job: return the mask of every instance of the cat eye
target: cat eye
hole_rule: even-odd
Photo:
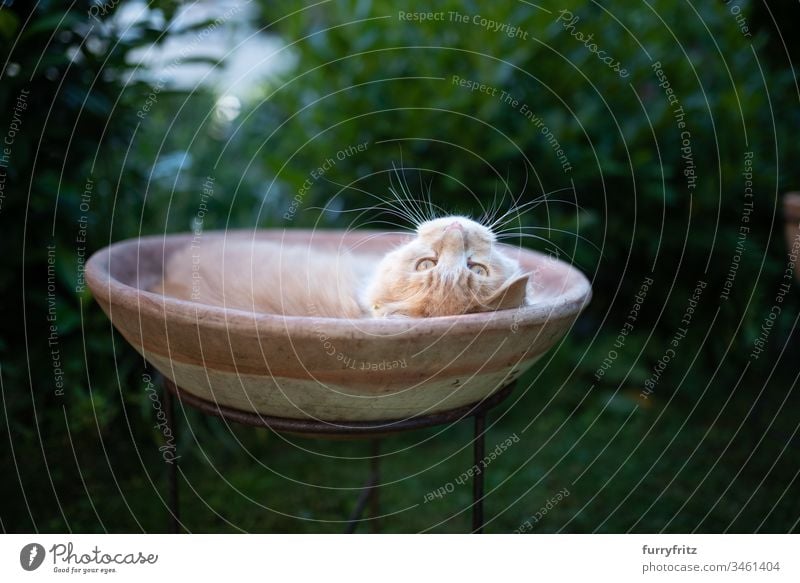
[[[436,265],[436,260],[429,258],[425,258],[418,261],[416,265],[416,271],[425,271],[431,269]]]
[[[486,267],[478,263],[473,263],[469,262],[468,265],[469,269],[474,273],[480,276],[488,276],[488,271]]]

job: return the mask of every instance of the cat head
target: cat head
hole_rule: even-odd
[[[528,276],[522,273],[517,262],[502,253],[496,242],[496,237],[490,229],[465,217],[450,216],[424,222],[417,228],[416,235],[412,240],[389,253],[382,259],[366,292],[365,303],[374,317],[406,316],[411,317],[427,317],[491,311],[518,307],[525,304]]]

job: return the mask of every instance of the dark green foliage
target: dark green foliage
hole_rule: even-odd
[[[727,350],[746,358],[774,300],[786,259],[778,195],[797,184],[795,129],[800,123],[792,74],[785,66],[772,71],[758,51],[768,41],[765,32],[744,37],[731,11],[719,2],[696,8],[668,2],[654,2],[651,9],[637,1],[615,2],[612,13],[594,3],[566,2],[549,14],[522,3],[434,2],[426,10],[442,12],[445,21],[399,22],[398,8],[388,2],[338,2],[280,22],[275,26],[290,39],[309,38],[296,44],[303,77],[288,81],[263,107],[278,108],[287,123],[271,142],[265,162],[287,187],[269,195],[288,198],[301,189],[305,169],[316,166],[346,145],[371,140],[370,149],[335,166],[336,182],[351,183],[378,196],[386,193],[392,161],[420,170],[425,181],[432,180],[435,201],[447,210],[464,210],[478,216],[505,187],[526,201],[545,196],[556,201],[538,206],[519,220],[546,240],[523,240],[540,249],[557,249],[591,276],[597,293],[586,318],[609,336],[591,344],[597,350],[579,363],[591,375],[611,347],[644,277],[652,275],[655,282],[638,325],[641,330],[656,329],[649,343],[644,332],[628,342],[629,355],[645,350],[635,367],[645,372],[657,361],[679,324],[699,278],[709,283],[682,351],[700,354],[708,367]],[[519,26],[529,38],[512,38],[471,23],[449,21],[454,12]],[[735,255],[740,224],[750,228],[729,300],[719,299]],[[551,130],[568,157],[571,170],[565,172],[549,141],[524,115],[523,104]],[[743,223],[745,152],[753,152],[753,210],[748,223]],[[623,79],[569,32],[588,36],[629,73]],[[796,300],[786,307],[771,345],[783,347],[797,312]],[[323,182],[314,185],[308,206],[323,205],[339,190]],[[497,95],[474,92],[453,83],[453,76],[488,85]],[[670,104],[653,65],[659,61],[678,103]],[[345,192],[343,206],[363,206],[363,193]],[[720,372],[728,381],[739,375],[738,367],[724,367]],[[703,343],[703,333],[715,317],[714,334]],[[515,106],[503,100],[502,90],[520,102]],[[313,213],[300,214],[308,225],[317,220]],[[678,380],[684,371],[675,367],[669,380]],[[559,19],[562,8],[578,17]],[[295,136],[316,137],[306,143]],[[297,105],[315,104],[302,112]]]
[[[107,318],[99,311],[81,281],[80,263],[111,240],[137,234],[141,212],[138,190],[147,177],[141,164],[122,165],[135,124],[137,107],[151,87],[141,81],[124,82],[130,71],[128,60],[131,51],[159,39],[164,32],[145,23],[128,30],[125,37],[105,19],[90,18],[91,1],[73,2],[68,10],[62,2],[16,3],[0,9],[0,33],[3,58],[9,57],[0,87],[1,129],[4,138],[14,122],[19,128],[10,147],[1,213],[4,248],[1,259],[0,290],[4,308],[0,346],[5,413],[0,423],[15,436],[5,461],[7,471],[13,471],[12,460],[26,468],[19,482],[4,479],[1,489],[5,498],[21,501],[2,512],[5,526],[14,530],[65,529],[70,519],[61,513],[59,499],[82,496],[80,468],[72,456],[88,455],[82,462],[90,467],[109,465],[103,456],[115,457],[122,448],[130,448],[124,412],[131,406],[135,415],[140,406],[139,394],[122,394],[117,387],[141,384],[141,361],[118,336],[112,334]],[[155,440],[144,408],[134,439]],[[108,468],[88,475],[89,482],[99,484],[111,479]],[[161,4],[167,27],[177,5],[170,1]],[[32,523],[19,489],[24,488],[29,506],[38,510]]]

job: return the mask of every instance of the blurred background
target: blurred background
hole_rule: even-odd
[[[0,371],[3,475],[0,485],[0,526],[3,531],[146,532],[166,529],[164,443],[147,392],[145,363],[113,329],[83,284],[82,266],[91,253],[113,242],[143,235],[226,228],[399,228],[387,214],[352,212],[387,196],[394,165],[411,185],[420,184],[444,211],[479,215],[495,200],[541,201],[515,216],[512,226],[524,235],[508,241],[548,252],[579,267],[593,282],[594,300],[566,338],[521,379],[517,394],[492,416],[487,449],[515,434],[520,438],[487,471],[487,532],[570,532],[790,532],[798,528],[798,290],[791,274],[780,196],[800,186],[797,36],[781,32],[800,18],[799,4],[733,1],[696,4],[664,0],[564,1],[558,3],[439,1],[425,4],[356,0],[319,2],[19,1],[0,2],[0,221],[2,232]],[[198,532],[339,532],[368,473],[367,443],[303,440],[223,423],[187,409],[178,409],[182,512],[186,529]],[[381,494],[383,532],[463,532],[469,529],[470,486],[461,486],[432,503],[423,499],[471,467],[469,422],[389,438]],[[323,177],[304,184],[330,158]],[[210,177],[214,196],[200,199]]]

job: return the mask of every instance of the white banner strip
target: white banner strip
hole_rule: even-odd
[[[482,582],[530,580],[561,581],[584,577],[593,581],[681,581],[685,580],[783,582],[800,581],[798,554],[800,539],[791,535],[415,535],[78,535],[29,535],[0,536],[0,581],[111,581],[115,582],[168,581],[183,583],[190,579],[231,583],[237,579],[266,581],[385,582],[433,581]]]

